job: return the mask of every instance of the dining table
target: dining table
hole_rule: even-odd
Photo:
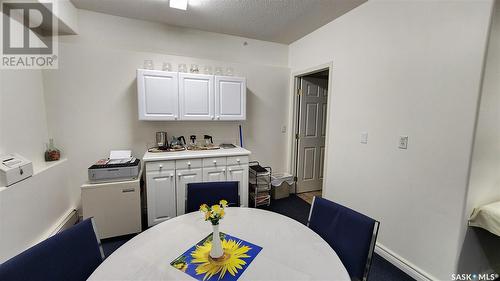
[[[262,249],[237,280],[250,280],[254,281],[265,280],[320,280],[351,281],[349,274],[336,253],[325,240],[305,225],[293,219],[277,213],[261,209],[237,207],[226,208],[225,216],[219,223],[219,231],[262,247]],[[87,280],[196,280],[194,278],[169,264],[195,244],[212,232],[211,223],[204,220],[204,215],[200,212],[194,212],[170,219],[148,229],[132,238],[107,257]]]

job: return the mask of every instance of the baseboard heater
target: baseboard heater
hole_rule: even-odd
[[[51,236],[52,236],[58,233],[67,229],[72,226],[78,222],[78,213],[76,209],[72,209],[68,214],[53,231],[50,235]]]

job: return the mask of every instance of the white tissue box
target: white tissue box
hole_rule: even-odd
[[[0,156],[0,186],[9,186],[33,175],[33,167],[32,162],[28,160],[17,154],[13,153],[14,154],[9,154]]]

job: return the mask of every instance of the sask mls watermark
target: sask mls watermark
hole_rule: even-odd
[[[2,1],[2,32],[1,68],[6,69],[54,69],[58,67],[57,47],[57,41],[54,35],[57,35],[57,21],[52,14],[53,3],[28,1]]]

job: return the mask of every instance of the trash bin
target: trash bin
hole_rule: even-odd
[[[275,199],[280,199],[288,197],[290,193],[290,189],[294,183],[294,179],[293,175],[286,173],[277,173],[271,175],[271,183],[272,187],[271,194],[272,199],[277,200]]]

